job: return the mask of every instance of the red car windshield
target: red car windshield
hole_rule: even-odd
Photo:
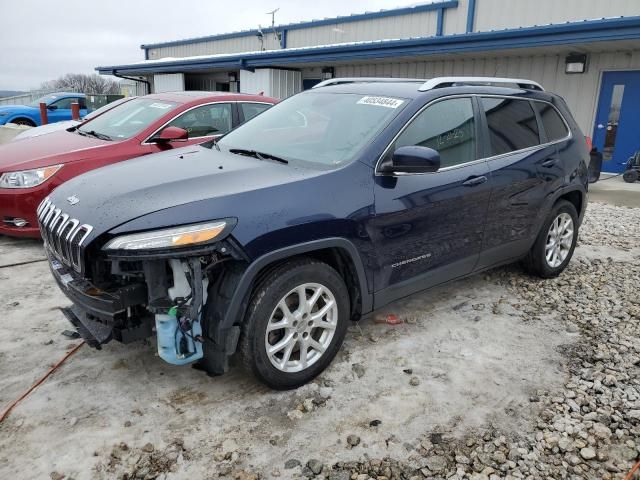
[[[88,134],[114,140],[124,140],[135,136],[154,122],[176,108],[179,104],[163,100],[139,98],[124,103],[115,107],[101,115],[84,123],[77,131],[82,134]]]

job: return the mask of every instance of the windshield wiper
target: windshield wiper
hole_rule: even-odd
[[[90,136],[103,140],[110,141],[114,140],[110,136],[93,131],[95,130],[87,131],[78,129],[77,132],[82,135],[86,136]]]
[[[288,161],[282,158],[266,153],[259,152],[254,150],[242,149],[230,149],[229,152],[235,154],[247,156],[259,159],[260,160],[264,160],[269,159],[281,163],[286,164],[290,163]]]

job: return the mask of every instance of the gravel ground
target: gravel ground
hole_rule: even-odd
[[[131,346],[109,344],[100,352],[84,348],[27,399],[0,426],[0,478],[149,479],[204,479],[313,478],[335,480],[554,478],[585,479],[623,478],[640,453],[640,324],[640,210],[591,203],[573,262],[559,279],[543,281],[526,276],[517,265],[504,268],[410,297],[350,328],[345,346],[330,368],[313,383],[293,392],[270,392],[236,366],[227,376],[211,379],[194,370],[171,367],[158,360],[150,343]],[[68,325],[55,308],[68,303],[53,285],[43,262],[0,269],[0,305],[4,305],[6,328],[0,331],[0,406],[10,402],[74,343],[59,335]],[[18,248],[23,259],[38,258],[37,245],[0,241],[0,261]],[[382,322],[388,312],[396,313],[405,323],[393,327]]]

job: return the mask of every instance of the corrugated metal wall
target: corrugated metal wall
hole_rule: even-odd
[[[257,94],[262,93],[267,96],[283,99],[293,95],[302,91],[302,75],[300,71],[285,70],[277,69],[257,69],[253,72],[242,70],[240,72],[240,90],[244,93]]]
[[[175,74],[158,74],[154,75],[154,89],[154,93],[158,93],[176,91],[184,91],[185,89],[184,74],[180,73]]]
[[[640,50],[626,53],[616,52],[591,54],[588,72],[580,75],[568,75],[564,73],[565,57],[557,55],[466,59],[401,63],[387,63],[340,66],[336,67],[336,77],[369,76],[423,78],[452,75],[497,76],[526,78],[541,82],[545,89],[559,94],[565,98],[576,120],[586,135],[591,136],[602,71],[611,70],[640,69]]]
[[[351,42],[431,36],[436,34],[437,16],[436,11],[428,11],[405,15],[367,20],[355,22],[345,22],[289,31],[287,35],[287,46],[292,48]]]
[[[476,0],[476,7],[474,31],[486,31],[606,17],[640,15],[640,0]],[[289,30],[287,34],[287,47],[291,48],[360,41],[432,36],[436,34],[437,11],[428,11],[390,17],[383,17],[351,22],[341,22],[313,27]],[[150,60],[170,57],[181,57],[257,51],[261,49],[261,43],[254,34],[241,37],[148,49]],[[458,0],[458,7],[446,9],[444,14],[443,33],[447,35],[466,32],[469,0]],[[273,33],[264,28],[264,50],[280,50],[280,43]]]
[[[248,35],[248,36],[180,45],[155,48],[149,49],[149,59],[154,60],[169,57],[179,58],[183,57],[203,55],[212,55],[226,53],[238,53],[254,51],[259,51],[261,48],[261,44],[256,35]],[[269,50],[280,49],[280,45],[273,33],[265,30],[264,35],[264,49]]]
[[[476,0],[475,31],[482,31],[538,25],[607,17],[640,15],[640,0],[544,0]],[[463,5],[459,4],[459,10]],[[464,0],[465,4],[468,0]]]

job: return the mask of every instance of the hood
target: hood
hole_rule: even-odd
[[[37,108],[25,105],[0,105],[0,112],[9,111],[9,112],[17,110],[25,111],[26,110],[36,110],[40,111]]]
[[[118,143],[80,135],[76,133],[61,130],[45,135],[25,139],[21,141],[13,142],[0,146],[0,172],[23,170],[42,167],[66,162],[77,157],[78,151],[87,151],[87,155],[92,157],[98,154],[92,150],[110,147]]]
[[[21,140],[38,136],[68,129],[81,123],[79,120],[70,120],[66,121],[61,121],[49,124],[36,127],[29,128],[18,134],[12,141]]]
[[[285,191],[284,185],[321,174],[320,172],[223,152],[198,146],[192,146],[166,152],[146,156],[94,170],[70,180],[56,189],[50,196],[52,202],[70,216],[95,227],[90,240],[123,224],[153,213],[181,206],[192,206],[190,213],[172,219],[173,224],[182,224],[193,218],[194,210],[205,219],[215,219],[219,209],[223,210],[227,217],[235,215],[229,204],[235,201],[246,204],[247,193],[273,188]],[[160,225],[151,223],[138,228],[156,228]],[[207,200],[208,207],[200,208],[197,203]],[[260,209],[260,204],[252,204],[255,210]],[[269,198],[267,191],[262,198]],[[73,197],[73,206],[68,199]]]

